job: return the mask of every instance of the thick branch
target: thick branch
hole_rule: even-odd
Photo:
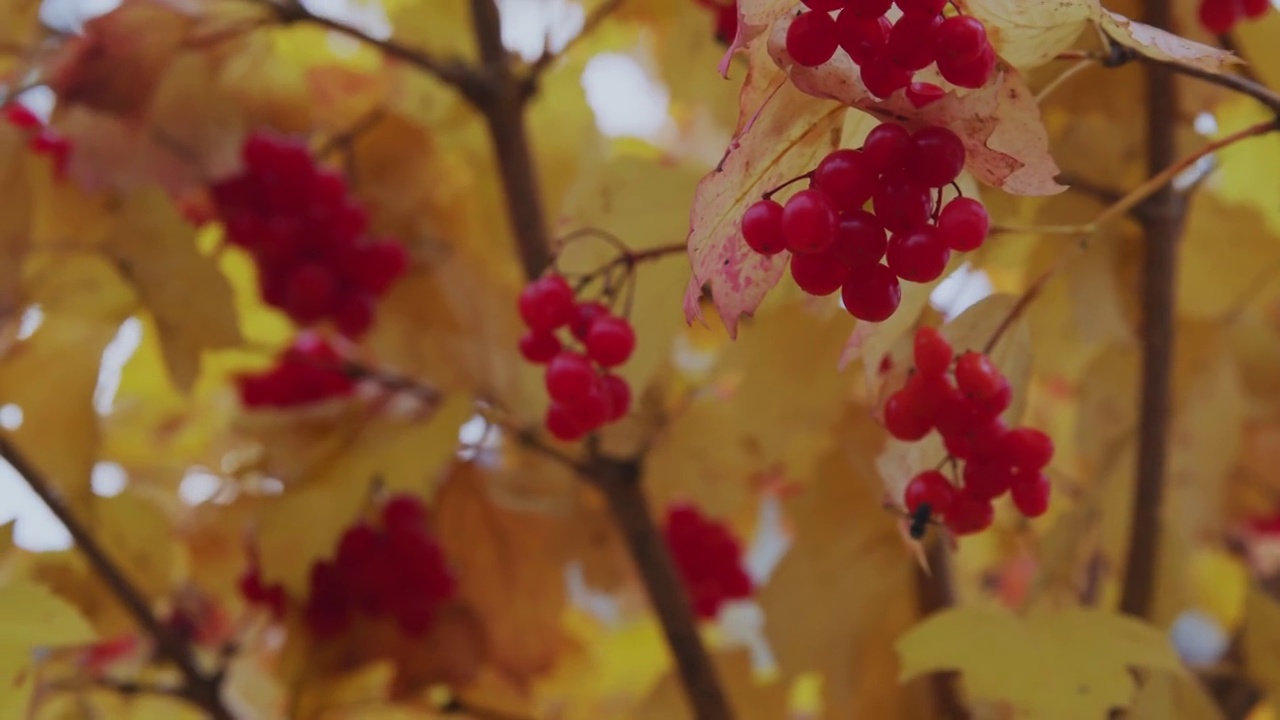
[[[1120,605],[1122,612],[1140,617],[1149,616],[1155,594],[1167,458],[1172,364],[1175,336],[1175,298],[1177,251],[1184,209],[1183,199],[1166,182],[1146,202],[1148,211],[1141,217],[1146,249],[1142,280],[1142,377],[1140,398],[1137,473],[1128,551]],[[1166,63],[1152,63],[1146,67],[1147,149],[1148,176],[1159,177],[1176,163],[1176,130],[1178,99],[1174,70]],[[1160,29],[1171,26],[1171,0],[1147,0],[1143,21]]]
[[[916,573],[916,586],[917,604],[922,618],[951,607],[955,601],[952,582],[950,560],[945,542],[936,536],[927,548],[927,559],[930,572],[926,573],[918,567]],[[958,674],[954,671],[930,675],[934,700],[934,715],[947,720],[965,720],[971,716],[957,689],[956,683]]]
[[[618,460],[600,457],[592,468],[592,482],[603,492],[643,581],[674,657],[681,683],[697,720],[732,720],[734,715],[715,668],[702,642],[686,591],[660,532],[653,520],[648,503],[640,484],[641,466],[639,460]]]
[[[168,629],[153,613],[148,602],[101,547],[90,532],[62,501],[57,492],[6,436],[0,433],[0,457],[9,463],[66,528],[80,551],[84,554],[95,571],[141,627],[152,637],[160,653],[178,667],[184,682],[180,695],[203,709],[213,720],[233,720],[233,716],[223,703],[220,694],[221,678],[216,674],[206,675],[199,667],[189,645]]]

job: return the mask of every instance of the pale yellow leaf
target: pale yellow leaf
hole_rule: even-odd
[[[1099,7],[1100,12],[1096,15],[1095,20],[1105,33],[1115,41],[1157,61],[1172,61],[1212,73],[1224,72],[1229,66],[1240,62],[1239,58],[1229,51],[1192,41],[1155,27],[1135,21]]]
[[[176,546],[172,539],[172,524],[158,506],[136,493],[127,491],[113,497],[96,499],[94,505],[94,519],[98,527],[99,538],[112,560],[119,566],[131,583],[147,596],[160,597],[168,593],[174,580],[177,558]]]
[[[1097,3],[1093,0],[1053,0],[1045,3],[1037,0],[963,0],[958,7],[966,13],[982,21],[986,28],[989,39],[1002,59],[1021,69],[1028,69],[1052,60],[1055,55],[1071,46],[1093,16]]]

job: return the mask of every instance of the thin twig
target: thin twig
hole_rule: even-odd
[[[526,102],[536,94],[538,84],[541,78],[554,63],[557,58],[567,55],[578,43],[588,37],[614,12],[622,5],[625,0],[607,0],[598,6],[585,18],[582,28],[558,51],[554,51],[548,46],[538,58],[532,63],[520,82],[522,100]]]
[[[6,435],[0,433],[0,457],[10,465],[65,527],[78,548],[86,557],[90,565],[137,623],[152,637],[160,654],[176,666],[184,680],[180,695],[198,706],[215,720],[233,720],[233,716],[223,703],[220,693],[221,675],[216,672],[207,675],[198,665],[191,647],[162,623],[153,612],[147,600],[100,545],[89,530],[64,503],[48,480],[32,465]]]

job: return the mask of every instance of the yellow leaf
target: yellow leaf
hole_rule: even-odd
[[[1243,624],[1240,637],[1240,648],[1246,672],[1266,693],[1273,701],[1280,696],[1280,603],[1263,589],[1252,584],[1246,599]]]
[[[1259,288],[1280,276],[1280,228],[1268,224],[1265,216],[1251,205],[1226,202],[1214,192],[1199,192],[1193,194],[1188,211],[1188,220],[1181,247],[1177,293],[1179,312],[1189,318],[1208,320],[1221,319],[1241,305],[1251,301]],[[1223,238],[1230,238],[1230,249],[1224,249]]]
[[[1130,671],[1135,668],[1181,673],[1183,669],[1166,636],[1154,627],[1129,617],[1101,611],[1077,608],[1040,612],[1023,619],[1004,610],[974,607],[947,610],[927,618],[899,640],[897,647],[902,660],[902,680],[933,672],[959,670],[972,694],[980,698],[1005,700],[1030,717],[1057,720],[1104,717],[1113,709],[1129,707],[1136,688]]]
[[[786,717],[788,694],[786,685],[778,681],[766,682],[754,677],[750,653],[744,650],[717,653],[713,659],[719,679],[737,718],[744,720],[775,720]],[[653,691],[630,716],[636,720],[681,720],[694,717],[689,707],[684,689],[677,674],[668,673],[658,684]]]
[[[1229,51],[1189,40],[1156,27],[1137,22],[1100,7],[1095,19],[1101,29],[1113,40],[1146,56],[1159,61],[1174,61],[1212,73],[1225,72],[1230,65],[1240,62],[1239,58]]]
[[[384,703],[389,698],[396,671],[394,664],[386,661],[372,663],[336,677],[329,678],[323,683],[308,683],[296,697],[292,717],[298,720],[332,720],[359,717],[351,714],[359,708]]]
[[[57,646],[86,644],[96,639],[94,630],[75,608],[46,588],[34,583],[18,581],[0,587],[0,710],[8,717],[25,717],[35,685],[32,664],[35,650]]]
[[[167,595],[173,583],[177,559],[170,521],[156,505],[133,492],[127,491],[114,497],[95,499],[94,515],[100,540],[113,561],[117,563],[132,583],[148,597],[161,597]]]
[[[1200,682],[1186,676],[1157,673],[1147,673],[1141,680],[1141,686],[1126,717],[1130,720],[1223,720],[1223,716],[1213,697],[1209,696]]]
[[[1043,64],[1062,51],[1069,48],[1087,25],[1096,3],[1089,0],[1070,0],[1063,2],[1043,3],[1032,0],[964,0],[959,7],[966,13],[982,21],[987,29],[988,37],[1001,58],[1018,68],[1027,69]]]
[[[123,275],[136,287],[141,300],[153,314],[171,380],[182,393],[190,392],[199,374],[203,351],[232,347],[242,342],[230,285],[213,260],[201,254],[195,244],[195,232],[164,195],[156,191],[138,191],[127,199],[103,249],[116,263]]]

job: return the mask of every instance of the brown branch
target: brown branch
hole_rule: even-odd
[[[180,695],[198,706],[215,720],[233,720],[233,716],[223,703],[220,693],[221,673],[205,674],[198,665],[191,646],[176,635],[159,620],[142,594],[129,580],[89,531],[63,502],[54,488],[26,458],[6,435],[0,433],[0,459],[7,461],[69,532],[76,545],[85,556],[94,570],[137,623],[152,637],[160,654],[176,666],[183,678]]]
[[[921,567],[916,569],[916,598],[921,619],[955,605],[950,560],[945,541],[935,535],[926,550],[927,563],[930,570],[927,574]],[[931,674],[930,679],[934,700],[934,716],[948,720],[964,720],[971,716],[957,689],[957,672],[942,672]]]
[[[520,94],[523,101],[527,102],[536,94],[538,84],[542,76],[558,58],[568,54],[580,41],[590,36],[598,26],[622,5],[625,0],[605,0],[586,17],[582,28],[558,52],[552,51],[550,47],[546,47],[543,52],[531,65],[520,82]]]
[[[1142,375],[1139,408],[1138,453],[1136,483],[1120,605],[1121,612],[1146,618],[1152,610],[1159,562],[1161,527],[1168,444],[1172,366],[1175,337],[1175,299],[1178,244],[1185,210],[1184,198],[1165,182],[1146,200],[1147,210],[1141,219],[1146,251],[1141,284],[1142,318]],[[1174,66],[1154,61],[1146,66],[1147,162],[1151,182],[1168,174],[1177,165],[1176,130],[1178,111],[1178,93]],[[1172,18],[1171,0],[1146,0],[1143,22],[1158,28],[1170,27]]]
[[[1244,62],[1238,66],[1241,76],[1249,80],[1259,84],[1264,84],[1254,68],[1249,62],[1235,36],[1234,33],[1228,32],[1218,36],[1219,43],[1222,48],[1242,59]]]

